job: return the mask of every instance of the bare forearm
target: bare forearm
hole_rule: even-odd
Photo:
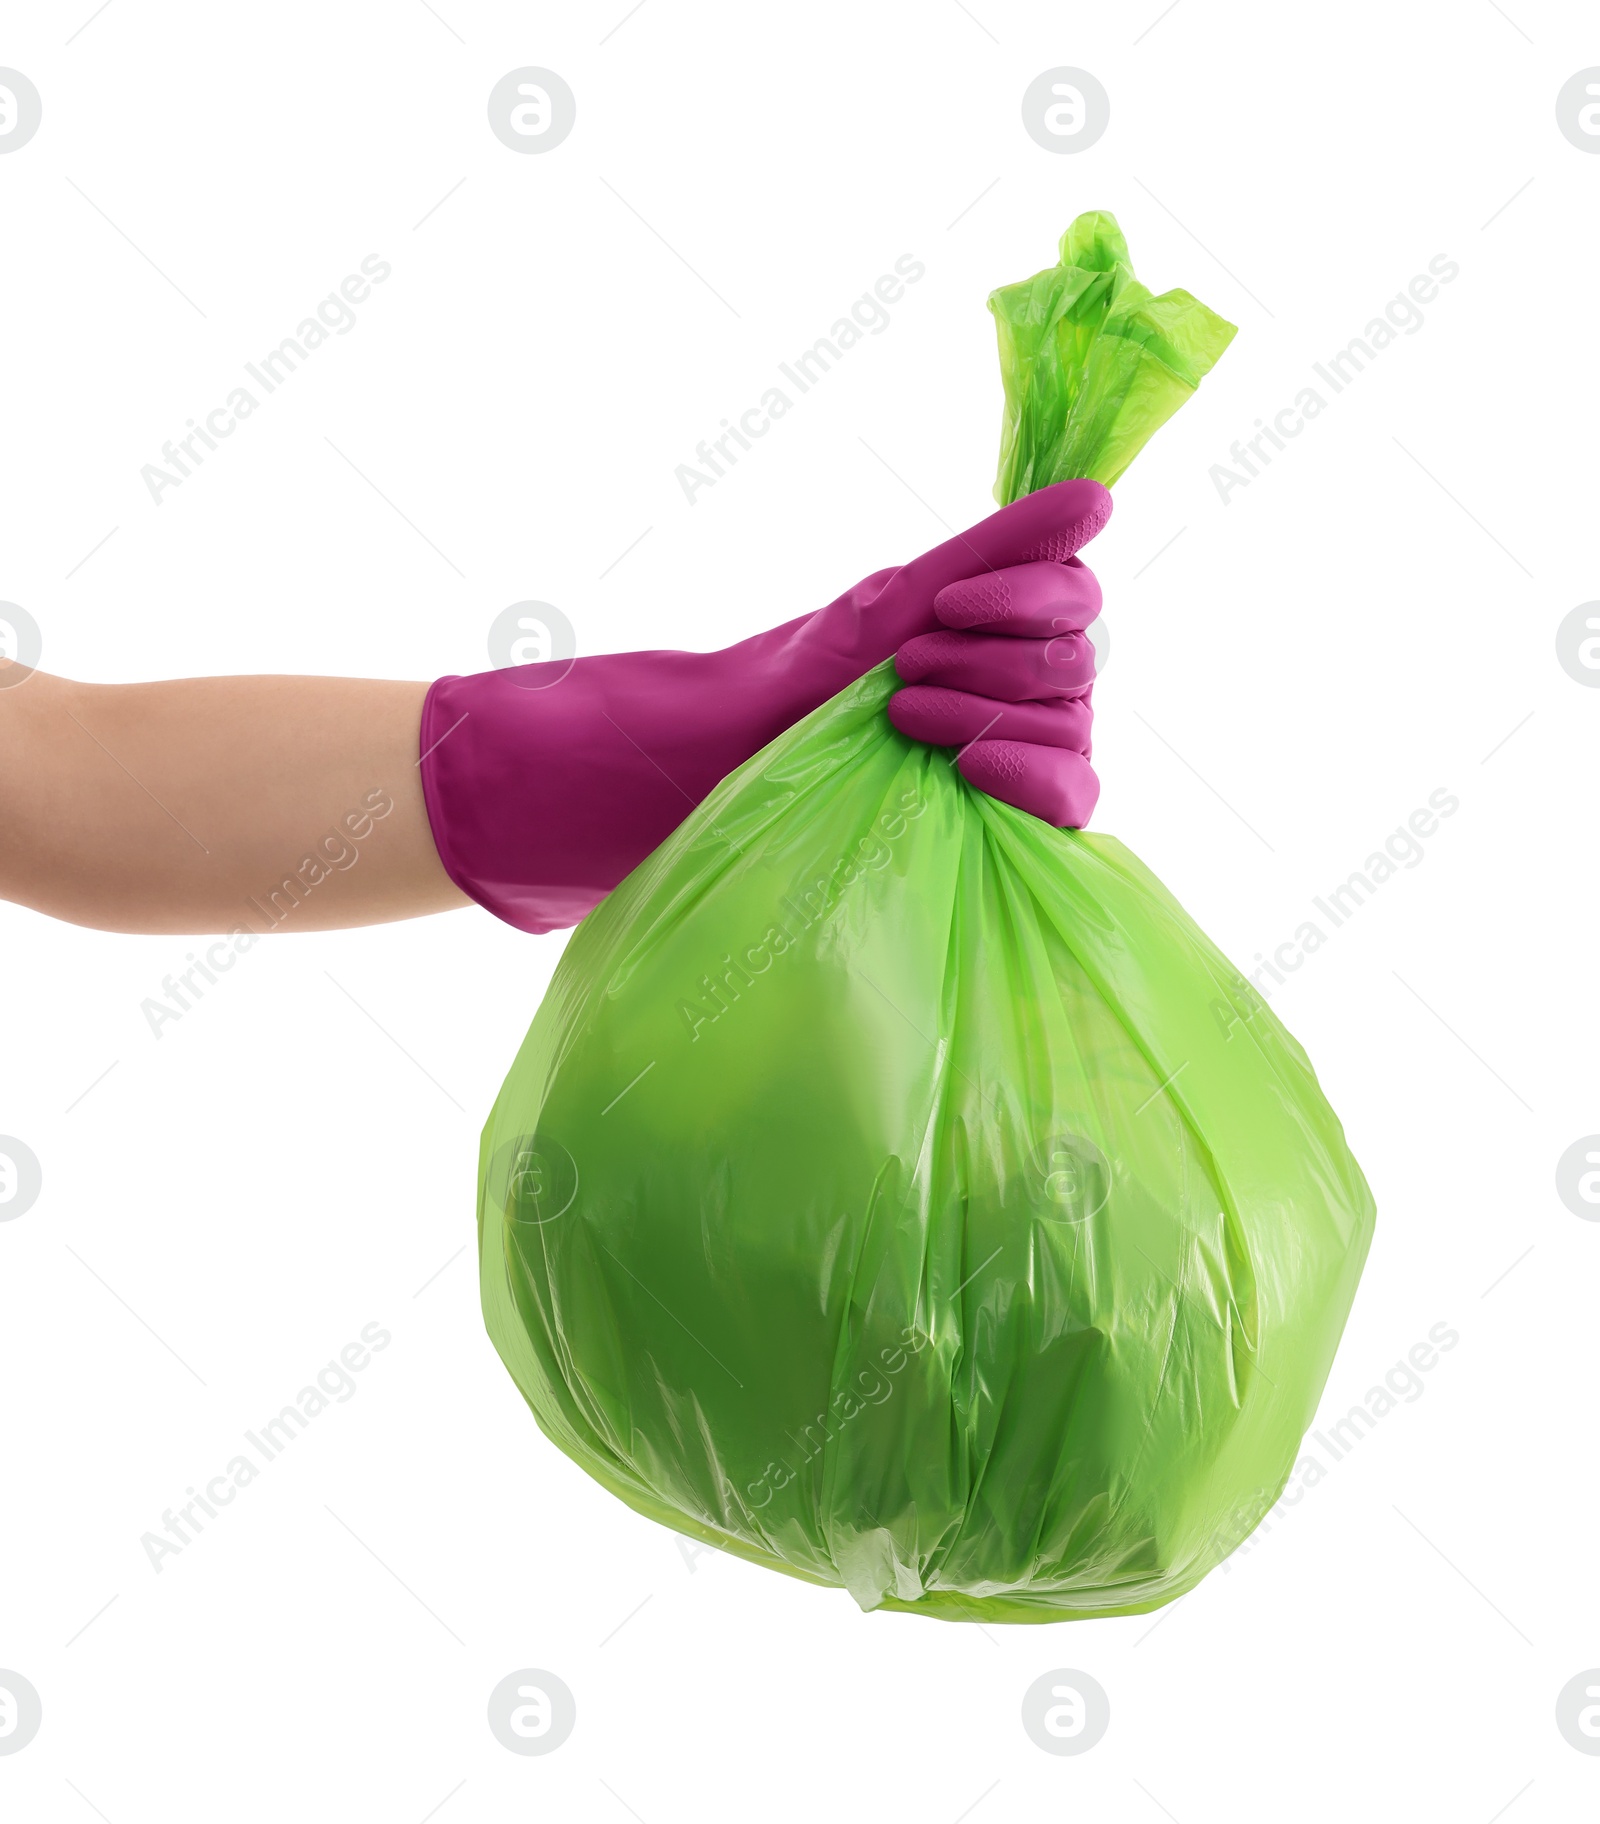
[[[416,735],[425,685],[401,682],[289,677],[210,678],[130,685],[84,685],[36,672],[0,691],[0,896],[72,922],[120,931],[178,933],[267,928],[312,930],[388,921],[469,903],[445,875],[431,839],[417,766]]]

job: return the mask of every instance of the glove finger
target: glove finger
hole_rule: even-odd
[[[930,599],[948,584],[964,578],[1036,562],[1064,564],[1107,523],[1113,506],[1109,492],[1096,481],[1068,480],[1047,486],[1009,505],[913,560],[901,573]]]
[[[961,746],[990,737],[1087,753],[1093,716],[1090,695],[1051,702],[1008,703],[958,690],[913,686],[897,692],[888,703],[888,716],[895,727],[912,739],[942,746]]]
[[[949,584],[934,598],[934,612],[942,623],[954,629],[979,629],[988,633],[1037,637],[1081,630],[1095,620],[1101,609],[1101,590],[1092,572],[1075,557],[1064,564],[1043,562],[1010,566]]]
[[[822,609],[771,629],[727,650],[750,677],[769,682],[781,715],[792,721],[889,656],[909,637],[938,627],[933,600],[947,585],[963,578],[1038,562],[1065,564],[1109,519],[1112,497],[1098,482],[1070,479],[1036,491],[903,565],[874,572]]]
[[[975,788],[1058,827],[1081,828],[1086,827],[1099,795],[1099,781],[1085,756],[1061,749],[1009,741],[984,741],[969,746],[957,761],[958,770]]]
[[[1095,649],[1082,632],[1062,634],[1050,639],[1024,639],[1012,636],[944,631],[915,636],[895,652],[895,668],[904,683],[947,687],[1010,702],[1080,695],[1094,683]]]

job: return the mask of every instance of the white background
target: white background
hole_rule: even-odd
[[[1146,280],[1189,287],[1241,327],[1217,372],[1135,465],[1089,558],[1103,580],[1115,649],[1097,696],[1098,827],[1127,840],[1246,971],[1441,786],[1461,809],[1272,999],[1312,1057],[1378,1197],[1379,1232],[1318,1422],[1338,1418],[1439,1322],[1461,1341],[1322,1482],[1175,1610],[1105,1623],[978,1629],[886,1614],[677,1542],[594,1487],[540,1435],[480,1328],[472,1260],[476,1132],[561,949],[470,910],[404,927],[264,942],[158,1041],[140,1011],[191,944],[89,933],[0,907],[5,979],[0,1127],[38,1152],[44,1194],[0,1233],[1,1661],[43,1694],[42,1732],[0,1767],[0,1812],[20,1820],[239,1818],[903,1819],[1341,1819],[1381,1790],[1386,1814],[1525,1821],[1593,1815],[1600,1770],[1556,1731],[1556,1692],[1600,1657],[1594,1566],[1596,1228],[1557,1199],[1556,1159],[1600,1123],[1595,1071],[1595,693],[1557,665],[1556,626],[1593,594],[1595,195],[1600,166],[1557,132],[1556,91],[1600,52],[1587,9],[1536,0],[1302,8],[1189,0],[1068,9],[1009,0],[767,7],[663,0],[543,7],[465,0],[256,7],[11,4],[0,51],[44,96],[38,137],[0,163],[5,369],[0,590],[44,627],[46,668],[93,681],[256,670],[424,677],[484,668],[489,621],[523,597],[560,605],[586,650],[720,643],[802,611],[989,511],[1000,398],[986,292],[1044,266],[1080,209],[1112,208]],[[907,252],[928,276],[734,471],[688,506],[673,471]],[[200,472],[153,506],[139,471],[373,252],[394,274]],[[336,1404],[158,1576],[139,1541],[371,1320],[394,1338]],[[1440,253],[1461,275],[1287,451],[1224,506],[1208,473]],[[577,1730],[548,1757],[509,1755],[485,1726],[490,1687],[523,1666],[555,1671],[577,1696]],[[489,88],[528,63],[559,70],[578,97],[577,129],[547,155],[517,156],[487,129]],[[1063,63],[1090,69],[1111,94],[1111,128],[1091,150],[1052,155],[1022,131],[1023,88]],[[1092,1672],[1112,1703],[1106,1739],[1074,1759],[1040,1753],[1018,1718],[1025,1687],[1060,1667]]]

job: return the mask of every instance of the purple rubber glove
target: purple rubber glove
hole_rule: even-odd
[[[646,857],[727,774],[806,714],[891,655],[917,685],[891,699],[892,718],[912,738],[967,747],[958,764],[973,785],[1060,822],[1082,821],[1097,790],[1087,760],[1092,653],[1076,629],[1092,619],[1099,591],[1073,556],[1108,520],[1111,496],[1093,481],[1065,481],[1026,497],[898,569],[876,572],[821,610],[714,653],[653,652],[601,655],[439,679],[427,694],[419,736],[420,768],[434,842],[451,880],[488,910],[521,929],[539,933],[575,923]],[[752,579],[752,594],[771,589],[763,575]]]
[[[1098,797],[1099,783],[1089,764],[1095,653],[1084,632],[1100,611],[1101,591],[1092,573],[1075,558],[1066,563],[1037,562],[959,581],[944,588],[934,600],[934,613],[948,630],[923,634],[902,645],[894,657],[898,674],[911,686],[892,697],[888,712],[896,726],[914,739],[962,747],[956,764],[971,784],[1058,826],[1084,827]]]

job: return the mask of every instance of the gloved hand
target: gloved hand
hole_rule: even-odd
[[[896,726],[914,739],[962,747],[956,765],[971,784],[1057,826],[1084,827],[1098,798],[1099,783],[1089,764],[1095,652],[1083,632],[1099,614],[1101,594],[1093,574],[1074,557],[1066,563],[1035,562],[948,584],[934,600],[934,612],[948,630],[919,635],[898,648],[895,670],[911,686],[892,697],[887,712]]]
[[[1092,481],[1064,481],[1029,495],[898,569],[876,572],[821,610],[714,653],[651,652],[600,655],[441,679],[427,693],[419,736],[420,766],[431,829],[444,867],[461,889],[496,915],[525,930],[546,931],[576,922],[664,839],[721,779],[788,727],[892,654],[913,686],[890,701],[894,723],[914,738],[967,748],[958,763],[971,784],[1058,822],[1082,822],[1098,790],[1087,760],[1092,653],[1081,632],[1098,610],[1098,588],[1073,555],[1110,517],[1110,494]]]

